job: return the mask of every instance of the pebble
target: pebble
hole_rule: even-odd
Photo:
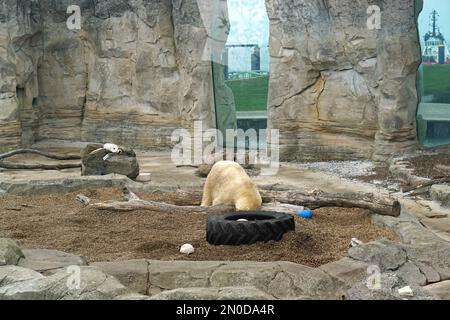
[[[316,170],[334,174],[344,178],[351,178],[368,175],[372,173],[375,167],[374,163],[370,161],[331,161],[327,162],[317,162],[298,164],[292,163],[288,163],[289,166],[293,166],[301,169],[305,169]]]
[[[149,173],[141,173],[136,179],[137,182],[150,182],[151,180],[151,174]]]
[[[405,286],[407,287],[404,287],[398,290],[399,295],[402,297],[413,297],[414,295],[413,291],[410,286]]]
[[[183,244],[185,245],[181,246],[180,253],[186,254],[188,255],[194,253],[195,249],[194,248],[191,244]]]

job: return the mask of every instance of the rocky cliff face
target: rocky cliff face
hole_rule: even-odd
[[[389,1],[344,0],[340,1],[282,0],[268,0],[267,5],[271,26],[271,38],[270,47],[272,59],[269,99],[269,116],[272,128],[280,129],[282,138],[281,151],[285,158],[298,159],[332,159],[369,158],[382,159],[394,153],[411,148],[416,142],[415,118],[417,101],[415,87],[416,71],[420,63],[420,53],[416,25],[416,3],[411,0]],[[381,29],[369,29],[367,23],[369,16],[366,9],[375,4],[381,9]]]
[[[215,125],[212,91],[211,63],[203,58],[207,32],[196,0],[39,0],[2,0],[0,7],[0,150],[29,145],[40,139],[64,139],[114,143],[136,147],[166,147],[171,145],[170,136],[175,128],[192,128],[194,120],[203,120],[205,129]],[[271,26],[271,74],[269,94],[269,127],[281,130],[281,154],[284,159],[344,159],[367,158],[384,159],[392,154],[412,148],[416,140],[415,120],[416,104],[415,76],[420,59],[416,22],[417,9],[421,1],[407,0],[388,1],[376,0],[266,0]],[[72,4],[81,6],[82,30],[69,30],[66,25],[67,7]],[[381,7],[381,29],[369,30],[367,9],[371,4]]]
[[[0,6],[0,68],[2,76],[0,82],[0,140],[2,149],[32,144],[35,140],[48,139],[62,139],[105,142],[110,141],[131,146],[150,147],[165,147],[171,144],[170,135],[177,128],[190,126],[193,120],[203,119],[212,124],[211,86],[207,80],[211,77],[208,62],[201,60],[203,44],[206,38],[206,32],[199,16],[195,1],[143,0],[53,1],[49,0],[33,1],[8,0]],[[74,3],[81,7],[82,30],[69,30],[66,25],[68,17],[67,8]]]

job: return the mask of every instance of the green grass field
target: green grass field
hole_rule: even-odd
[[[433,102],[446,103],[450,103],[450,65],[424,65],[424,95],[434,95],[434,99]]]
[[[267,75],[263,77],[253,78],[249,79],[235,80],[231,80],[226,82],[228,86],[232,89],[235,98],[236,110],[239,111],[267,111],[267,105],[268,85],[269,79]]]

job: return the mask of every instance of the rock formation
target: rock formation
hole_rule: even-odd
[[[420,63],[420,53],[416,22],[416,3],[412,0],[388,1],[352,1],[268,0],[267,5],[271,26],[271,39],[270,46],[272,62],[269,95],[269,121],[272,127],[281,131],[281,157],[293,160],[367,158],[384,159],[394,153],[410,149],[416,142],[415,120],[417,101],[415,85],[417,69]],[[367,23],[369,16],[366,10],[372,5],[379,5],[381,17],[380,29],[370,29]]]
[[[166,148],[175,144],[170,138],[173,130],[180,128],[192,129],[194,120],[203,120],[204,130],[216,126],[212,87],[211,61],[205,60],[205,45],[211,41],[196,0],[76,0],[3,0],[0,6],[0,150],[30,145],[42,139],[62,139],[78,141],[110,142],[136,148]],[[419,40],[417,33],[417,15],[421,8],[421,0],[383,1],[379,0],[343,1],[313,0],[266,0],[271,27],[270,47],[271,65],[268,111],[270,128],[279,129],[281,154],[283,160],[334,159],[370,159],[383,160],[395,153],[400,153],[416,145],[416,71],[420,62]],[[66,25],[68,17],[67,9],[72,3],[81,7],[82,23],[80,30],[69,30]],[[377,5],[381,10],[381,28],[370,30],[367,25],[368,16],[367,7]],[[218,97],[232,110],[234,106],[227,97]]]

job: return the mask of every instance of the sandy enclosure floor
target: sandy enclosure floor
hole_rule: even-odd
[[[16,197],[12,196],[0,199],[0,237],[15,239],[22,247],[35,248],[55,249],[84,256],[89,262],[122,260],[143,258],[162,260],[193,260],[240,261],[244,260],[257,261],[287,261],[315,267],[334,261],[346,256],[351,238],[355,237],[365,242],[384,238],[396,240],[395,233],[372,225],[368,211],[360,209],[328,208],[316,210],[314,220],[306,220],[296,217],[296,231],[285,235],[282,241],[235,247],[227,246],[211,246],[206,241],[206,216],[201,214],[182,215],[178,214],[168,214],[155,211],[114,212],[102,211],[86,208],[75,200],[77,194],[82,193],[94,200],[120,200],[122,196],[119,190],[103,189],[101,190],[87,190],[61,195]],[[200,204],[200,198],[180,199],[180,194],[155,192],[157,193],[138,194],[142,199],[160,201],[179,205]],[[197,251],[192,255],[186,256],[179,253],[179,247],[185,243],[191,243]]]

